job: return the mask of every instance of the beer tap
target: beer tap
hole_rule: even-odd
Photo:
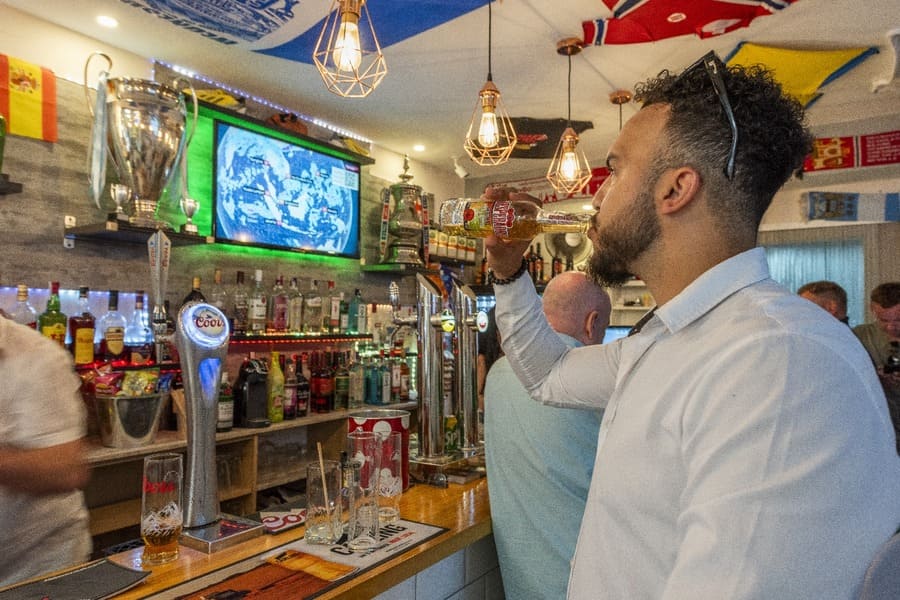
[[[154,234],[150,236],[147,242],[151,277],[151,288],[153,300],[152,317],[152,323],[157,361],[161,360],[166,353],[165,348],[172,340],[172,335],[167,330],[167,313],[164,300],[166,292],[168,271],[171,252],[171,241],[161,230],[157,230]]]
[[[405,328],[413,330],[418,335],[417,326],[417,316],[413,315],[405,317],[400,317],[400,292],[399,287],[395,280],[389,284],[389,302],[392,310],[391,321],[395,326],[389,336],[390,345],[393,346],[394,336],[400,331]]]
[[[486,314],[477,312],[477,297],[470,287],[454,276],[452,282],[455,322],[458,344],[458,354],[454,387],[454,396],[462,434],[460,447],[464,456],[474,456],[479,450],[477,381],[475,377],[478,348],[477,332],[481,323],[485,322]]]

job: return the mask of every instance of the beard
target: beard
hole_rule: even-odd
[[[632,276],[629,266],[646,251],[659,236],[661,229],[659,220],[656,214],[652,193],[653,182],[649,182],[635,198],[633,210],[627,211],[617,221],[604,224],[594,224],[596,242],[585,273],[596,283],[602,286],[617,287],[627,282]]]

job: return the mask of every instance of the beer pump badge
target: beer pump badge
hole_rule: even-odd
[[[487,312],[480,310],[476,313],[476,327],[478,332],[482,333],[486,332],[489,324],[489,318]]]
[[[223,313],[215,307],[204,303],[198,303],[187,307],[181,314],[183,329],[189,339],[202,346],[209,348],[215,348],[227,343],[230,331],[227,319]]]

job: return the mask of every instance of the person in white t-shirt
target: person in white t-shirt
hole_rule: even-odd
[[[79,392],[80,380],[74,371],[71,357],[60,345],[25,326],[0,317],[0,464],[0,587],[8,585],[82,563],[90,558],[91,548],[87,511],[82,490],[90,476],[84,453],[86,426],[85,408]]]

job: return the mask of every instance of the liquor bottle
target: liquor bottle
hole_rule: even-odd
[[[588,213],[574,213],[545,210],[532,202],[520,200],[515,201],[503,200],[450,199],[443,202],[440,209],[439,226],[442,232],[469,237],[486,237],[492,233],[503,239],[531,239],[541,233],[561,233],[572,232],[585,233],[590,226],[592,215]]]
[[[398,401],[404,402],[409,400],[410,376],[410,369],[408,364],[403,340],[396,340],[394,344],[394,351],[396,355],[395,359],[398,365],[400,381],[399,388]]]
[[[386,356],[385,351],[382,349],[379,354],[380,358],[379,370],[381,381],[380,404],[389,404],[391,401],[391,393],[392,371],[389,356]]]
[[[565,271],[572,271],[575,269],[573,257],[567,257],[565,264]]]
[[[217,406],[217,419],[216,432],[225,432],[229,431],[233,428],[234,420],[234,401],[233,388],[229,382],[227,370],[222,369]]]
[[[535,282],[535,268],[536,264],[534,258],[535,257],[534,250],[534,246],[530,245],[528,250],[523,257],[526,265],[528,274],[532,281]]]
[[[563,272],[563,263],[562,259],[558,256],[554,256],[551,263],[552,270],[551,274],[551,278]]]
[[[311,371],[311,378],[310,382],[311,392],[310,407],[313,412],[321,413],[328,412],[331,408],[333,404],[333,393],[334,389],[333,374],[328,363],[324,352],[316,352],[314,363],[310,365]]]
[[[124,336],[127,325],[126,319],[118,310],[118,290],[110,290],[108,297],[108,310],[99,320],[96,336],[100,339],[96,353],[97,357],[104,361],[124,364],[127,358],[125,351]]]
[[[245,282],[245,275],[243,271],[237,271],[236,276],[236,285],[232,298],[231,310],[232,324],[232,334],[245,335],[249,329],[249,296]]]
[[[324,333],[335,333],[339,323],[339,298],[335,290],[335,282],[328,279],[327,286],[327,293],[323,296],[322,307],[323,312],[322,319],[322,324],[321,331]]]
[[[339,292],[339,324],[337,333],[345,334],[348,333],[349,325],[349,303],[345,298],[344,292]]]
[[[361,408],[365,402],[365,370],[358,352],[354,352],[354,358],[348,369],[349,382],[348,395],[348,409],[354,409]]]
[[[266,292],[263,286],[263,281],[262,270],[256,268],[254,278],[255,284],[249,300],[249,333],[254,334],[262,334],[265,332],[267,311],[268,305]]]
[[[9,315],[13,321],[25,325],[37,330],[37,313],[28,300],[29,293],[27,285],[23,284],[18,284],[17,289],[16,303]]]
[[[381,405],[381,396],[382,386],[381,371],[377,355],[375,352],[371,352],[365,365],[365,403],[369,405]]]
[[[62,346],[65,347],[66,336],[68,317],[60,311],[61,306],[59,294],[59,282],[53,281],[50,285],[50,295],[48,299],[45,311],[37,317],[37,328],[44,336],[54,340]]]
[[[144,306],[144,290],[138,290],[135,294],[135,305],[131,320],[125,330],[124,337],[127,358],[131,365],[146,365],[153,362],[154,335],[148,324],[147,316]]]
[[[535,283],[544,283],[545,261],[542,254],[541,244],[539,241],[536,245],[535,262]]]
[[[88,365],[94,362],[94,350],[95,318],[90,311],[89,300],[89,290],[88,286],[81,286],[79,290],[78,307],[75,314],[69,317],[68,326],[71,343],[70,349],[73,355],[75,366]]]
[[[213,288],[209,291],[208,298],[209,303],[220,310],[224,314],[230,317],[230,309],[227,290],[222,282],[222,273],[220,268],[214,268]]]
[[[300,291],[297,277],[292,277],[288,289],[288,320],[287,328],[290,333],[298,333],[302,332],[303,296]]]
[[[297,382],[296,389],[296,413],[297,417],[303,417],[307,415],[310,404],[311,390],[309,378],[304,372],[304,370],[308,372],[308,367],[306,362],[302,357],[307,355],[294,355],[294,362],[296,366],[296,378]]]
[[[352,334],[357,334],[361,332],[359,315],[361,310],[366,311],[365,303],[361,296],[361,292],[359,288],[356,288],[348,306],[348,314],[347,333]]]
[[[192,277],[191,291],[186,296],[182,302],[182,307],[190,303],[202,302],[206,302],[205,296],[201,290],[201,278],[197,276]]]
[[[322,325],[322,298],[319,294],[318,289],[318,280],[312,279],[310,284],[310,288],[304,299],[303,322],[303,329],[304,333],[320,333]]]
[[[267,415],[271,423],[277,423],[284,421],[284,413],[285,377],[280,365],[279,353],[272,350],[270,364],[267,379]]]
[[[285,420],[291,420],[296,418],[297,398],[297,366],[294,360],[290,357],[285,357],[284,377],[285,381],[284,387],[285,391],[284,395],[283,414]]]
[[[282,334],[287,332],[288,328],[288,318],[289,298],[288,293],[283,284],[283,276],[279,275],[276,280],[271,292],[268,304],[266,331],[270,333]]]
[[[345,353],[341,352],[338,356],[338,361],[337,366],[334,372],[334,398],[333,403],[335,409],[349,409],[349,397],[350,375],[346,363]]]

